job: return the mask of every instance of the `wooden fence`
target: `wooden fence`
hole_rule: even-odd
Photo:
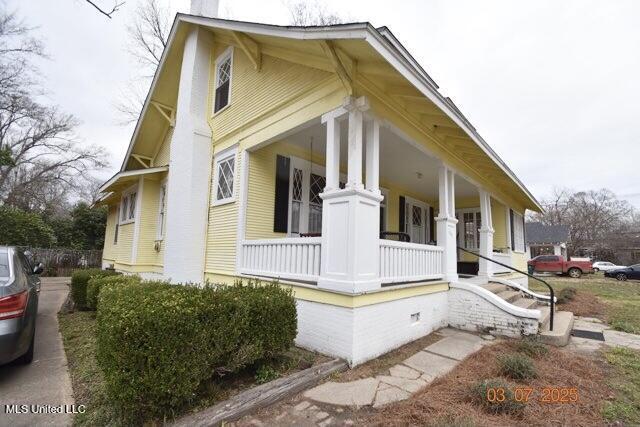
[[[70,276],[73,270],[81,268],[100,268],[102,261],[102,250],[79,250],[56,248],[34,248],[24,247],[20,249],[31,252],[32,256],[32,260],[36,263],[44,263],[44,271],[43,276]]]

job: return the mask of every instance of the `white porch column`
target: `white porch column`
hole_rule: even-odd
[[[327,191],[339,189],[340,175],[340,123],[339,119],[336,115],[332,114],[322,118],[322,122],[326,124],[327,129],[326,150],[326,182],[325,191]]]
[[[202,282],[204,276],[206,233],[208,213],[209,189],[212,155],[211,131],[206,120],[209,88],[209,72],[212,41],[211,33],[203,29],[193,28],[186,37],[180,75],[177,101],[175,129],[171,142],[165,245],[164,270],[164,277],[174,282]]]
[[[357,99],[347,98],[344,105],[345,110],[348,114],[349,137],[348,182],[345,189],[327,187],[321,195],[323,203],[322,240],[322,254],[321,271],[317,287],[351,293],[359,293],[379,288],[381,284],[379,276],[379,208],[382,197],[378,191],[364,189],[362,182],[362,171],[363,113],[368,107],[366,99],[362,98]],[[333,144],[327,144],[327,160],[335,158],[335,153],[339,151],[339,142],[335,143],[335,135],[328,134],[328,142],[333,138]],[[375,155],[376,151],[372,151],[371,164],[379,162],[379,154]]]
[[[444,163],[439,170],[439,210],[438,217],[434,218],[437,223],[437,245],[444,248],[443,261],[442,268],[445,280],[454,281],[458,280],[457,269],[456,228],[457,220],[455,217],[455,175]]]
[[[493,240],[494,230],[492,226],[491,197],[489,193],[482,189],[479,189],[480,202],[481,222],[480,234],[479,251],[480,255],[491,258],[493,258]],[[479,271],[478,275],[485,278],[489,278],[494,270],[494,264],[484,259],[479,258]]]
[[[374,118],[366,123],[366,179],[365,188],[370,191],[380,195],[379,182],[380,156],[380,122]]]

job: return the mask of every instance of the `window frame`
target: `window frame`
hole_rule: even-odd
[[[212,101],[211,105],[212,117],[214,117],[226,110],[232,104],[232,86],[234,62],[234,51],[233,46],[230,46],[224,51],[214,60],[214,70],[215,70],[213,82]],[[217,85],[218,80],[219,68],[228,58],[230,61],[229,86],[227,100],[227,104],[215,112],[216,96],[216,92],[219,86]]]
[[[212,206],[218,206],[235,202],[237,191],[236,179],[237,175],[238,157],[238,146],[237,144],[233,146],[214,154],[213,163],[214,168],[213,175],[213,181],[211,190]],[[233,174],[231,196],[222,199],[218,199],[219,169],[219,164],[230,159],[233,158]]]
[[[482,218],[481,211],[480,207],[475,207],[473,208],[469,208],[457,209],[456,212],[458,216],[458,244],[459,246],[471,251],[480,251],[480,234],[479,230],[482,226]],[[466,232],[465,227],[464,214],[473,214],[473,221],[476,228],[474,235],[475,247],[468,247],[465,243],[465,238]],[[478,217],[480,217],[480,221],[478,221]]]
[[[137,209],[139,209],[138,202],[138,184],[134,184],[122,193],[121,200],[119,207],[118,217],[119,219],[119,225],[124,225],[128,224],[135,223]],[[133,212],[131,212],[131,201],[135,201],[134,203]],[[126,219],[122,219],[123,215],[123,212],[126,212]]]
[[[524,216],[518,212],[512,209],[513,215],[513,221],[511,225],[513,232],[514,237],[513,252],[523,254],[521,253],[525,253],[526,249],[524,222]],[[518,245],[521,244],[521,246]]]
[[[167,179],[165,178],[160,182],[160,186],[158,198],[158,211],[156,229],[156,241],[160,241],[164,239],[166,222],[166,209],[168,192]],[[162,198],[164,193],[164,199]]]

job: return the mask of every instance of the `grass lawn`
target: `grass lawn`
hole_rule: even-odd
[[[608,385],[614,390],[616,395],[615,399],[605,405],[604,412],[605,419],[610,422],[619,421],[632,425],[640,425],[640,352],[635,351],[623,348],[614,348],[608,350],[605,355],[607,361],[613,369],[611,375],[608,379]]]
[[[630,281],[623,282],[610,278],[605,278],[602,273],[583,275],[580,279],[574,279],[567,277],[543,277],[554,289],[556,293],[565,288],[572,287],[578,291],[575,302],[567,304],[566,306],[560,305],[558,309],[573,311],[575,315],[597,317],[605,319],[614,329],[629,333],[640,334],[640,281]],[[531,289],[538,292],[548,292],[547,288],[542,284],[530,279],[529,284]]]
[[[104,379],[96,359],[96,323],[95,312],[80,311],[68,314],[59,314],[59,323],[70,371],[76,404],[84,404],[87,412],[75,415],[74,424],[79,426],[106,425],[122,425],[123,421],[118,409],[112,406],[106,393]],[[228,375],[223,378],[214,378],[205,384],[197,397],[188,408],[184,408],[184,413],[210,406],[217,402],[224,400],[245,389],[312,366],[328,360],[326,357],[294,347],[277,359],[267,361],[232,375]]]

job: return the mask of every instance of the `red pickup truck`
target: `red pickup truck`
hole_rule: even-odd
[[[564,257],[555,255],[540,255],[528,261],[529,270],[533,272],[546,272],[560,274],[567,274],[573,278],[579,278],[584,273],[593,273],[592,263],[589,261],[581,261],[565,260]]]

